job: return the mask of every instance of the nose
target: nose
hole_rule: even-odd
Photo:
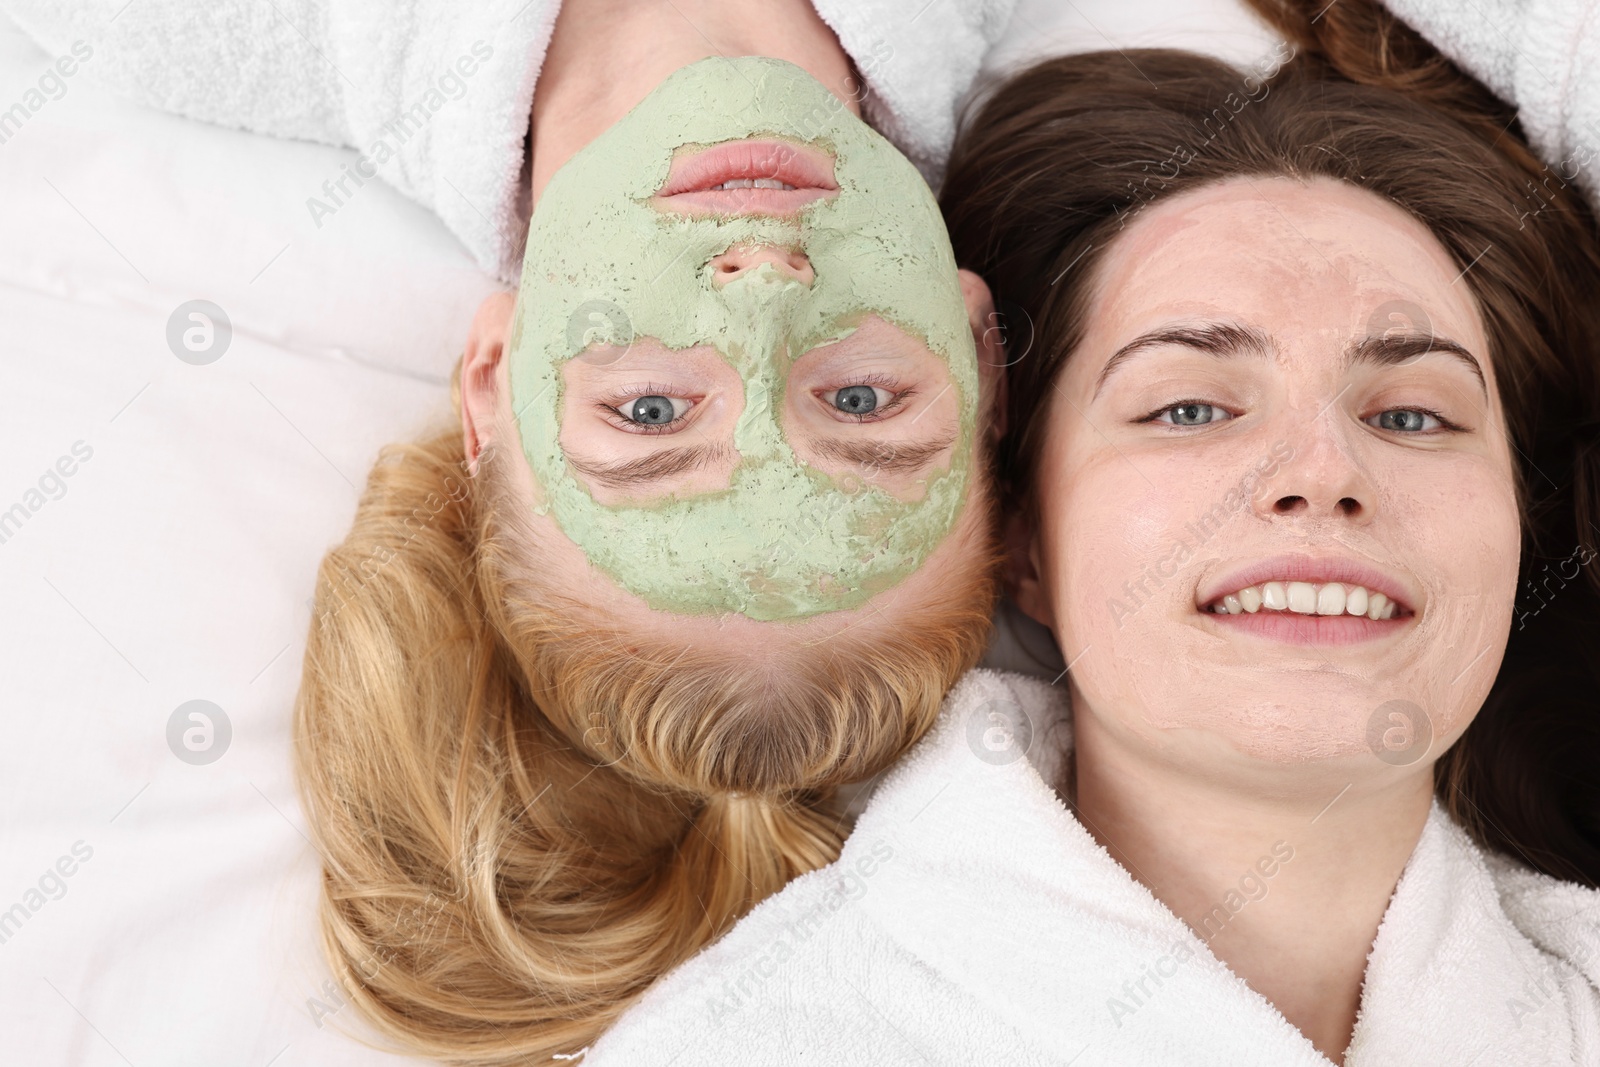
[[[1375,516],[1376,490],[1369,472],[1343,433],[1335,426],[1336,420],[1325,412],[1310,429],[1274,447],[1275,467],[1263,480],[1265,484],[1254,493],[1255,511],[1263,517],[1293,515],[1312,520],[1340,518],[1364,525]]]
[[[763,264],[770,264],[780,272],[808,286],[814,281],[814,273],[807,257],[801,252],[769,246],[741,246],[733,247],[710,261],[712,283],[719,288]]]

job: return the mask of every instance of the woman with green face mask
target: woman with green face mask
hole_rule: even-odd
[[[459,425],[386,453],[372,474],[349,537],[324,561],[297,709],[297,773],[324,861],[323,944],[350,1000],[401,1047],[457,1062],[508,1063],[580,1051],[647,987],[797,875],[833,860],[849,827],[849,790],[890,766],[932,723],[950,686],[982,655],[994,600],[996,555],[987,466],[999,365],[986,287],[956,267],[933,195],[914,163],[859,118],[836,86],[840,54],[786,45],[781,58],[685,54],[681,65],[637,48],[641,34],[564,21],[551,46],[547,75],[590,77],[587,94],[565,79],[542,84],[534,106],[531,220],[518,293],[486,308],[454,382]],[[596,40],[620,47],[614,80],[595,86]]]

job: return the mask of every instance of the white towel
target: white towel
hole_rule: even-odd
[[[836,863],[798,879],[760,905],[724,938],[662,979],[588,1053],[589,1067],[631,1064],[1032,1064],[1249,1065],[1324,1067],[1330,1062],[1268,1002],[1229,970],[1192,931],[1098,845],[1049,787],[1070,744],[1070,720],[1059,689],[1021,675],[973,671],[953,690],[933,731],[883,778]],[[1350,1067],[1598,1064],[1600,1055],[1600,893],[1556,881],[1482,852],[1436,804],[1391,901],[1369,957],[1362,1009],[1345,1063]],[[1031,734],[1027,758],[1011,758],[999,742]]]
[[[955,136],[957,109],[977,75],[986,52],[1002,36],[1017,0],[813,0],[814,9],[833,30],[871,89],[863,102],[863,116],[917,165],[933,188],[938,187]]]
[[[437,213],[483,268],[509,286],[519,277],[531,202],[523,158],[534,90],[560,0],[270,0],[266,2],[158,0],[2,0],[0,7],[47,49],[63,55],[80,39],[93,51],[80,76],[150,106],[230,127],[357,148],[362,155],[325,190],[284,190],[320,222],[343,207],[374,174]],[[863,106],[867,116],[936,183],[953,139],[956,106],[978,70],[984,52],[1003,30],[1015,0],[816,0],[818,14],[832,27],[872,89]]]
[[[1531,145],[1549,168],[1552,184],[1575,182],[1600,208],[1600,0],[1384,0],[1386,6],[1425,36],[1440,51],[1516,108]],[[1536,189],[1530,193],[1530,210],[1537,210],[1541,201]]]

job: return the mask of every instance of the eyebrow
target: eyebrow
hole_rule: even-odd
[[[1141,335],[1117,350],[1103,367],[1097,379],[1092,399],[1097,397],[1112,373],[1133,356],[1153,348],[1175,345],[1219,357],[1246,355],[1269,359],[1276,351],[1276,345],[1266,333],[1252,326],[1218,322],[1197,325],[1164,327]],[[1346,347],[1344,355],[1346,368],[1362,363],[1383,366],[1395,366],[1432,352],[1450,355],[1467,366],[1474,373],[1487,399],[1487,386],[1481,363],[1468,349],[1453,340],[1432,334],[1407,334],[1398,336],[1370,336]]]
[[[1111,356],[1099,374],[1092,399],[1098,396],[1111,374],[1132,357],[1150,349],[1166,346],[1181,346],[1220,357],[1245,354],[1267,359],[1275,350],[1269,337],[1257,328],[1229,323],[1208,323],[1197,326],[1169,326],[1142,334],[1120,348]]]
[[[955,441],[954,434],[935,441],[915,444],[896,444],[877,441],[865,442],[845,442],[823,439],[815,441],[812,446],[819,455],[855,465],[874,468],[877,472],[898,473],[917,470],[927,465],[936,456],[950,447]]]
[[[627,488],[660,480],[689,470],[698,469],[724,458],[728,451],[723,445],[703,445],[681,448],[674,448],[636,459],[614,464],[608,464],[586,459],[567,451],[565,455],[567,462],[580,473],[610,488]]]
[[[1346,365],[1365,363],[1382,366],[1398,365],[1431,352],[1438,352],[1450,355],[1466,365],[1474,373],[1486,400],[1488,395],[1486,380],[1480,363],[1474,355],[1463,346],[1449,339],[1434,335],[1407,334],[1398,336],[1382,336],[1368,337],[1346,349]]]

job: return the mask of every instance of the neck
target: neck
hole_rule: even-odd
[[[535,204],[549,178],[592,139],[616,122],[674,71],[705,58],[757,55],[786,60],[805,69],[859,115],[860,84],[834,33],[819,18],[808,0],[763,0],[758,4],[728,0],[678,0],[661,4],[638,4],[623,0],[563,0],[542,68],[533,104],[530,137],[532,193]]]
[[[1131,747],[1081,704],[1075,703],[1075,807],[1082,824],[1126,869],[1192,929],[1231,970],[1272,1003],[1329,1059],[1340,1065],[1355,1024],[1368,955],[1397,881],[1421,834],[1431,803],[1431,764],[1423,763],[1380,781],[1311,765],[1268,769],[1270,781],[1239,782],[1196,774],[1194,766],[1162,762],[1147,746]]]

